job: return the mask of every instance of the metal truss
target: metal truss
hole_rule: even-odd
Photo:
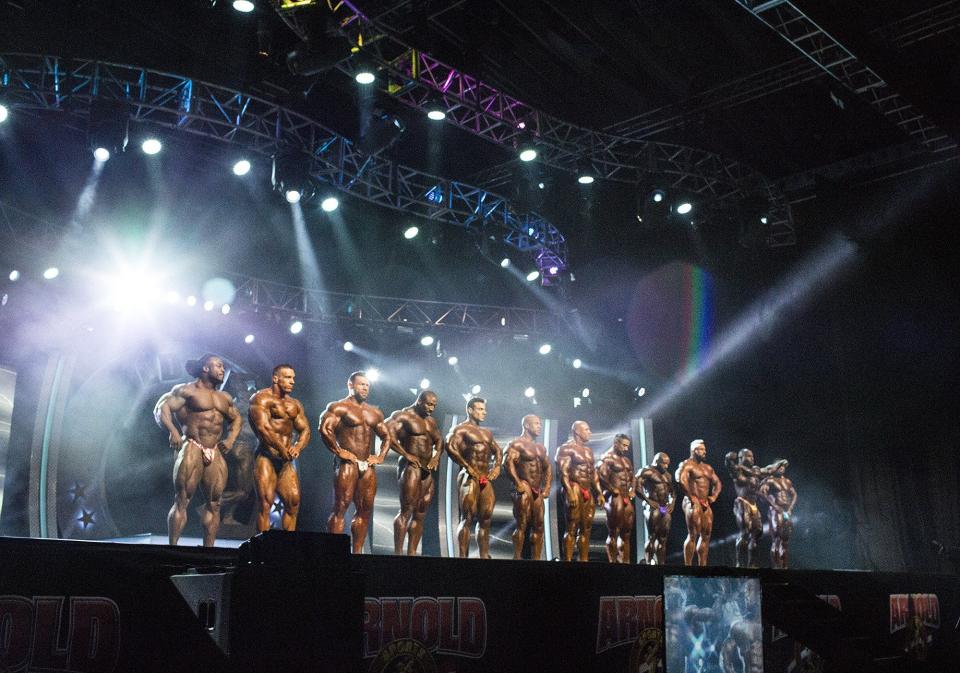
[[[304,320],[320,322],[349,322],[372,325],[392,325],[417,329],[450,328],[467,331],[497,332],[506,335],[556,333],[564,330],[562,316],[547,310],[450,302],[432,301],[319,291],[233,275],[232,279],[237,283],[237,293],[231,309],[278,313]]]
[[[44,244],[61,235],[65,228],[43,220],[28,212],[0,200],[0,239],[6,239],[14,246],[27,246],[39,249],[45,248]]]
[[[933,153],[951,149],[957,144],[920,111],[891,88],[885,80],[810,18],[790,0],[735,0],[744,8],[786,40],[830,76],[864,98],[887,119]]]
[[[270,156],[280,148],[301,150],[311,157],[311,174],[319,180],[365,200],[392,209],[478,231],[500,230],[504,243],[529,254],[544,267],[567,268],[566,240],[559,230],[536,213],[518,213],[505,198],[484,189],[403,166],[381,156],[363,154],[354,143],[304,115],[269,100],[194,79],[135,66],[43,55],[0,54],[0,92],[16,109],[57,112],[75,119],[88,117],[91,99],[98,98],[122,101],[129,106],[131,121],[150,123],[194,135],[243,146],[250,151]]]

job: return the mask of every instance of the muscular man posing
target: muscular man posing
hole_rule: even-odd
[[[725,461],[737,494],[734,504],[734,513],[740,532],[736,547],[736,567],[759,567],[757,555],[758,544],[763,532],[763,524],[757,501],[759,486],[762,479],[773,473],[773,465],[762,469],[755,465],[753,452],[745,447],[738,452],[730,452],[726,454]]]
[[[514,550],[514,559],[521,559],[526,532],[529,526],[532,558],[540,561],[543,549],[544,531],[544,503],[550,492],[552,479],[552,470],[544,445],[536,441],[542,430],[541,419],[535,415],[527,415],[522,420],[522,434],[508,445],[504,462],[507,473],[514,483],[513,508],[516,527],[512,535]]]
[[[434,472],[438,466],[443,448],[443,439],[433,415],[439,400],[433,391],[427,390],[420,393],[413,406],[395,411],[386,421],[389,432],[396,440],[393,447],[400,455],[397,471],[400,495],[400,509],[394,520],[395,555],[402,555],[404,540],[409,534],[407,555],[415,556],[422,536],[425,515],[432,501],[435,489]]]
[[[566,526],[563,537],[564,549],[564,560],[572,562],[575,540],[579,550],[579,560],[585,562],[589,560],[589,550],[590,536],[596,506],[603,506],[603,500],[592,451],[587,444],[591,435],[590,426],[584,421],[575,421],[571,429],[572,435],[570,440],[558,448],[556,456],[557,472],[561,482],[561,501],[564,509]]]
[[[458,477],[460,504],[460,520],[458,528],[459,555],[465,559],[469,554],[470,529],[476,521],[479,558],[490,558],[489,547],[489,536],[495,502],[495,494],[491,482],[499,476],[502,457],[502,450],[489,430],[479,426],[486,416],[485,399],[474,397],[469,400],[466,409],[469,419],[453,428],[447,440],[447,450],[452,460],[461,467]]]
[[[691,441],[690,450],[690,458],[681,462],[676,473],[676,479],[684,494],[682,506],[685,515],[688,533],[684,546],[684,565],[692,566],[695,551],[698,558],[698,565],[707,566],[710,539],[712,534],[713,514],[711,506],[716,500],[722,488],[721,483],[712,467],[705,462],[706,454],[706,447],[702,438]]]
[[[666,561],[666,546],[676,499],[673,478],[669,471],[670,459],[666,453],[660,452],[654,455],[652,464],[641,469],[636,476],[639,494],[644,503],[644,513],[647,530],[647,543],[645,549],[645,560],[648,565],[664,565]]]
[[[797,500],[797,493],[791,480],[784,475],[789,462],[785,460],[780,460],[773,464],[773,474],[762,481],[758,492],[770,505],[769,513],[772,542],[771,547],[771,564],[772,568],[787,569],[789,561],[789,543],[792,532],[793,524],[791,518],[793,509]]]
[[[635,495],[635,483],[631,451],[631,440],[626,434],[617,434],[611,447],[601,457],[597,464],[597,473],[604,500],[604,506],[607,516],[608,536],[606,542],[608,560],[612,563],[630,563],[631,541],[635,523],[635,509],[633,501]]]
[[[186,362],[187,373],[197,378],[193,382],[177,385],[157,402],[154,411],[155,421],[169,432],[169,444],[175,455],[173,475],[175,490],[175,500],[168,514],[168,535],[170,545],[176,545],[186,524],[188,506],[198,486],[202,484],[208,502],[201,518],[204,531],[204,546],[213,546],[219,526],[221,497],[227,480],[227,468],[222,454],[230,451],[242,428],[242,418],[233,403],[231,396],[217,389],[224,381],[225,370],[223,361],[215,355],[207,354],[198,359]],[[225,440],[220,441],[225,420],[231,427]]]
[[[291,396],[295,381],[295,372],[291,365],[282,364],[274,367],[271,387],[258,391],[252,396],[248,413],[250,424],[258,439],[254,476],[259,504],[257,527],[260,532],[270,529],[270,515],[275,495],[279,495],[283,507],[281,523],[284,531],[295,531],[300,499],[300,485],[298,476],[293,464],[310,440],[311,432],[302,404]],[[294,430],[298,433],[297,441],[293,441]]]
[[[351,502],[356,506],[351,528],[353,554],[362,553],[373,508],[376,491],[376,475],[373,467],[382,462],[393,441],[380,410],[366,402],[371,387],[364,371],[351,373],[347,383],[349,393],[346,398],[329,403],[322,415],[319,424],[319,431],[326,446],[336,457],[336,473],[334,481],[334,506],[328,521],[328,532],[343,533],[345,513]],[[381,438],[381,450],[379,456],[372,454],[374,432]]]

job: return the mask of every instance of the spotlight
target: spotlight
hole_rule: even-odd
[[[505,316],[502,316],[500,319],[500,325],[503,327],[505,327],[507,323],[507,320]]]
[[[313,185],[310,174],[310,158],[306,153],[294,148],[285,147],[276,153],[273,158],[271,178],[271,183],[274,189],[285,195],[288,202],[292,204],[297,203],[303,198],[308,198],[313,195],[312,189]]]
[[[575,358],[572,362],[572,364],[573,368],[578,369],[582,367],[582,360],[579,358]]]
[[[211,300],[206,300],[203,305],[204,310],[207,311],[212,311],[212,310],[214,306],[214,302]]]
[[[651,198],[655,203],[659,203],[663,201],[666,197],[666,193],[661,189],[654,189],[651,194]]]
[[[244,339],[245,344],[252,344],[255,340],[255,335],[251,334],[247,334]]]
[[[645,387],[639,386],[635,388],[635,392],[637,396],[638,397],[642,397],[646,394],[646,390]]]
[[[577,161],[577,180],[579,184],[586,185],[592,184],[595,179],[595,172],[593,168],[591,160],[585,157]]]
[[[52,280],[58,277],[60,272],[58,267],[50,267],[46,269],[43,273],[43,277],[48,280]]]
[[[98,162],[106,162],[114,155],[122,153],[126,148],[128,141],[129,113],[125,103],[118,101],[102,99],[98,97],[92,100],[90,104],[87,131],[88,144]]]
[[[471,387],[471,393],[474,395],[478,395],[481,391],[481,386],[477,384],[476,384]]]
[[[530,271],[526,276],[526,281],[531,282],[535,280],[539,277],[539,272],[537,271]]]
[[[507,268],[511,265],[511,261],[508,257],[504,257],[500,262],[500,266],[503,268]]]
[[[9,110],[4,104],[0,103],[0,123],[5,122],[8,118],[9,114]]]
[[[522,142],[517,148],[519,159],[524,162],[530,162],[536,159],[538,155],[536,147],[530,142]]]
[[[426,106],[427,116],[431,121],[441,121],[445,119],[447,114],[447,108],[440,96],[431,96],[431,97]]]
[[[450,356],[448,359],[448,364],[452,366],[454,366],[458,364],[458,357],[456,356]]]
[[[686,214],[692,211],[693,207],[691,203],[687,201],[683,201],[677,206],[676,211],[679,214]]]
[[[99,162],[103,163],[109,160],[111,156],[110,152],[107,148],[103,147],[96,147],[93,152],[95,159]]]
[[[589,185],[593,183],[595,179],[592,175],[586,174],[582,174],[577,177],[578,183],[584,185]]]
[[[350,341],[345,341],[343,345],[343,350],[347,352],[352,352],[354,349],[354,344]]]
[[[251,168],[251,164],[249,160],[243,159],[239,159],[233,166],[233,173],[237,176],[242,176],[246,175],[250,172]]]
[[[144,153],[148,155],[157,155],[162,149],[162,143],[158,139],[151,137],[144,140],[141,146]]]
[[[534,387],[527,387],[524,391],[524,396],[528,398],[532,398],[535,396],[536,392]]]
[[[425,378],[423,378],[420,382],[419,386],[421,390],[426,390],[430,387],[430,383],[429,379]]]
[[[186,298],[186,304],[191,307],[197,304],[197,300],[196,296],[191,295]]]
[[[20,276],[20,272],[15,269],[10,271],[8,277],[11,282],[15,282],[19,280]]]
[[[178,303],[180,298],[179,293],[173,290],[166,291],[165,297],[166,301],[171,304],[175,304]]]
[[[371,70],[366,68],[361,70],[356,73],[355,78],[356,82],[362,85],[368,85],[373,83],[376,78],[375,73]]]
[[[426,335],[421,338],[420,342],[422,346],[428,347],[434,344],[435,338],[430,335]]]
[[[294,189],[290,189],[285,192],[285,197],[288,203],[293,204],[299,203],[302,197],[301,191]]]
[[[253,11],[255,7],[254,4],[251,0],[234,0],[232,4],[233,8],[237,11],[243,13],[248,13]]]
[[[541,355],[545,355],[549,354],[552,350],[552,345],[548,343],[545,343],[540,346],[538,350]]]
[[[551,275],[555,275],[559,272],[559,268],[556,266],[551,266],[548,270],[549,274]]]
[[[367,377],[370,382],[376,382],[380,380],[381,374],[378,369],[374,367],[369,367],[371,368],[366,369],[366,373]]]
[[[227,316],[230,312],[231,308],[230,304],[223,304],[220,309],[222,314]]]
[[[335,197],[331,196],[323,199],[321,203],[321,207],[324,212],[332,212],[336,210],[339,206],[339,200]]]
[[[764,225],[768,224],[768,217],[766,216],[761,216],[760,220],[761,224],[765,224]]]
[[[404,238],[409,240],[415,238],[419,232],[419,228],[416,226],[410,226],[403,232]]]
[[[303,323],[298,320],[294,320],[290,325],[289,329],[291,333],[295,335],[300,333],[303,329]]]
[[[584,388],[581,393],[581,397],[585,398],[589,397],[590,393],[590,392],[589,388]]]
[[[376,69],[375,64],[361,53],[353,57],[356,62],[357,67],[354,76],[355,81],[359,84],[364,85],[368,85],[373,84],[376,80]]]

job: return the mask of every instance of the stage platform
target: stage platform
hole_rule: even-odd
[[[357,671],[526,673],[572,671],[662,671],[682,673],[734,670],[797,673],[801,671],[954,671],[957,667],[958,580],[955,576],[831,571],[619,566],[605,564],[350,555],[345,536],[271,532],[237,548],[0,538],[0,671],[276,672]]]

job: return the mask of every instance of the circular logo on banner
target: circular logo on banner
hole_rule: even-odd
[[[370,666],[369,673],[437,673],[436,663],[428,650],[418,641],[411,639],[399,639],[388,644],[381,649]]]
[[[660,668],[663,652],[663,632],[656,628],[645,628],[641,632],[634,644],[630,655],[629,668],[630,673],[656,673]]]

